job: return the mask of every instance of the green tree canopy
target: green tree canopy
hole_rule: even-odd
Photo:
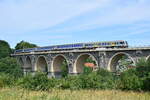
[[[0,59],[6,57],[10,55],[11,51],[11,49],[8,43],[9,42],[3,41],[5,40],[0,40]]]
[[[19,77],[22,76],[22,70],[19,64],[18,64],[16,59],[11,57],[7,57],[0,59],[0,73],[8,74],[15,77]]]
[[[22,41],[18,43],[17,44],[15,47],[16,50],[21,49],[32,48],[37,47],[37,45],[27,42],[23,41]]]

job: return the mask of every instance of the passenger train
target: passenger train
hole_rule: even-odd
[[[128,46],[128,45],[127,41],[119,40],[118,41],[114,41],[100,42],[96,42],[82,43],[68,44],[60,45],[56,45],[43,47],[31,48],[25,49],[15,50],[14,54],[15,52],[15,54],[19,53],[23,53],[36,52],[51,51],[62,50],[66,50],[81,49],[93,49],[104,48],[108,49],[106,48],[127,48]]]

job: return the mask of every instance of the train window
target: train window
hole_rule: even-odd
[[[106,43],[106,45],[110,45],[110,43]]]
[[[120,42],[120,44],[124,44],[124,42]]]
[[[105,44],[106,43],[102,43],[103,47]]]
[[[121,43],[117,42],[115,43],[118,45]]]

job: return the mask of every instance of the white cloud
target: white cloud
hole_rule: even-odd
[[[149,12],[150,8],[148,0],[128,0],[124,1],[120,0],[108,0],[104,6],[101,6],[94,9],[91,10],[93,11],[89,11],[83,14],[82,13],[79,15],[71,18],[73,19],[71,20],[66,20],[66,25],[68,24],[68,26],[63,25],[65,23],[62,23],[62,25],[64,27],[56,28],[44,31],[45,32],[63,32],[80,30],[84,30],[96,28],[101,27],[108,27],[116,25],[134,24],[138,22],[145,21],[150,21],[150,14]],[[85,17],[87,16],[91,16],[93,13],[93,16],[86,19],[82,19],[81,21],[80,16],[81,15]],[[96,11],[95,12],[95,13],[92,12]],[[71,24],[71,25],[69,24],[70,22]]]
[[[78,0],[71,0],[73,1],[67,0],[32,0],[22,1],[18,2],[18,0],[8,0],[5,2],[1,2],[0,5],[0,14],[1,12],[0,21],[0,28],[5,32],[13,32],[11,31],[18,32],[18,31],[20,32],[33,30],[46,28],[49,27],[59,24],[71,18],[79,15],[89,11],[96,8],[100,6],[104,6],[104,4],[111,0],[100,0],[90,1],[82,0],[84,1]]]

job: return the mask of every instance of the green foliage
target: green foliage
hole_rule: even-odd
[[[61,70],[62,72],[61,73],[62,77],[67,77],[68,73],[68,65],[66,61],[67,60],[64,60],[62,66],[61,65]]]
[[[27,42],[23,41],[22,41],[18,43],[17,44],[15,47],[16,50],[21,49],[32,48],[37,47],[37,45]]]
[[[93,69],[94,68],[84,66],[83,70],[83,74],[88,74],[92,73]]]
[[[0,59],[0,73],[8,74],[12,76],[12,77],[16,77],[17,78],[22,76],[23,75],[21,67],[19,66],[16,59],[15,58],[8,57]]]
[[[143,85],[143,82],[142,81],[137,75],[136,69],[129,69],[129,70],[122,73],[120,77],[121,79],[121,83],[122,87],[120,88],[127,90],[141,90]]]
[[[29,89],[34,90],[48,90],[49,88],[49,81],[46,74],[44,73],[36,73],[34,76],[29,74],[28,75],[24,77],[19,80],[18,80],[17,84],[23,86],[21,87]]]
[[[97,71],[86,74],[83,74],[79,76],[80,81],[80,85],[82,86],[79,86],[83,89],[110,89],[114,88],[115,85],[112,83],[114,83],[113,79],[113,75],[109,72],[103,69],[100,69]]]
[[[129,69],[130,68],[128,67],[133,65],[133,61],[127,56],[123,55],[121,58],[121,59],[118,60],[116,68],[116,73],[119,74]]]
[[[136,69],[138,73],[137,73],[139,77],[144,77],[148,76],[148,75],[150,71],[150,62],[145,60],[146,59],[139,59],[139,60],[136,64],[137,68]]]
[[[143,78],[143,90],[150,91],[150,73],[149,71],[148,75]]]
[[[83,88],[82,87],[82,82],[80,77],[78,76],[68,76],[68,77],[61,79],[61,81],[60,88],[63,89],[69,89],[74,90]]]
[[[81,89],[113,89],[132,90],[136,90],[138,91],[143,90],[150,91],[150,69],[149,62],[142,59],[137,62],[136,67],[131,69],[129,69],[123,72],[119,75],[116,75],[106,70],[101,68],[96,71],[92,71],[92,69],[86,69],[83,74],[82,74],[75,76],[67,75],[68,73],[66,69],[66,65],[67,65],[65,61],[64,64],[65,68],[61,70],[65,71],[66,70],[66,73],[61,79],[53,78],[48,79],[47,74],[45,73],[35,73],[35,75],[33,75],[29,74],[23,77],[19,77],[22,75],[22,72],[19,65],[17,63],[16,59],[8,57],[5,58],[0,59],[0,72],[2,73],[0,76],[0,87],[10,86],[15,84],[24,88],[32,90],[43,90],[56,89],[54,88],[61,89],[68,89],[72,90]],[[84,67],[87,68],[91,68],[89,67]]]
[[[94,61],[92,57],[88,57],[85,62],[87,62],[92,63],[96,65],[95,59]]]
[[[0,59],[5,57],[10,56],[11,50],[9,45],[6,41],[0,40]]]
[[[1,73],[0,76],[0,87],[10,86],[14,85],[15,81],[15,78],[12,76],[11,76],[8,74]]]
[[[142,89],[145,90],[150,91],[150,61],[149,60],[147,61],[144,59],[140,59],[136,64],[137,68],[136,69],[138,78],[139,76],[143,81],[143,85]]]

